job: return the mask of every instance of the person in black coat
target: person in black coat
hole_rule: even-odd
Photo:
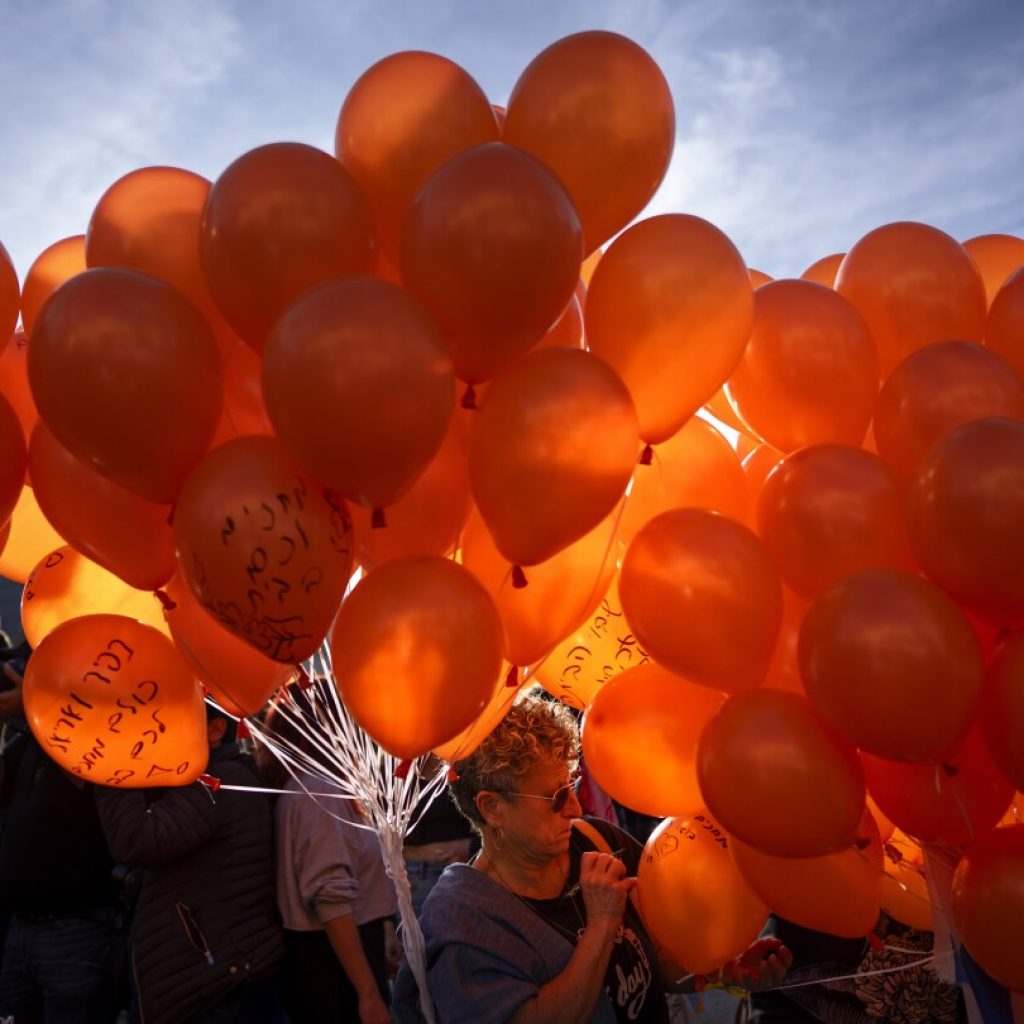
[[[283,1020],[274,975],[283,954],[283,937],[276,910],[271,806],[263,794],[220,789],[215,793],[198,781],[188,786],[153,791],[97,789],[97,803],[110,850],[116,859],[130,867],[145,869],[132,932],[132,964],[141,1019],[146,1024],[204,1024],[209,1021],[249,1024],[279,1024]],[[217,715],[207,720],[211,754],[208,772],[226,785],[259,787],[253,763],[233,745],[222,743],[230,721]]]

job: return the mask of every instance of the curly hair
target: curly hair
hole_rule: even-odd
[[[513,792],[519,788],[519,780],[539,763],[564,763],[572,772],[577,767],[580,752],[578,727],[572,711],[562,703],[526,693],[517,698],[504,718],[468,757],[453,764],[458,778],[450,784],[451,793],[459,810],[477,832],[481,831],[485,823],[475,803],[475,797],[480,791]]]

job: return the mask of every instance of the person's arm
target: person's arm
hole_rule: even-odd
[[[583,854],[580,867],[580,884],[586,910],[586,926],[566,967],[557,977],[539,989],[536,995],[522,1004],[510,1020],[510,1024],[584,1024],[591,1016],[603,991],[605,975],[615,937],[621,922],[628,893],[635,883],[635,879],[626,877],[625,867],[619,859],[609,854],[588,852]]]
[[[741,988],[753,992],[765,991],[781,984],[792,962],[792,954],[780,940],[768,937],[756,940],[739,956],[723,965],[719,972],[710,976],[710,980],[719,980],[727,987]],[[667,991],[675,993],[688,993],[696,990],[697,976],[683,971],[663,946],[656,946],[659,970],[663,986]]]
[[[361,1024],[389,1024],[390,1015],[377,986],[376,980],[367,961],[354,919],[350,913],[324,922],[324,928],[336,956],[358,995],[359,1005],[359,1017]]]

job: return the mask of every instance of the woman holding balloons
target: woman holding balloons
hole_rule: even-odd
[[[641,853],[641,845],[616,827],[596,819],[582,819],[573,781],[580,751],[575,721],[566,707],[531,695],[517,699],[505,718],[472,755],[457,764],[452,790],[457,805],[481,836],[482,850],[471,864],[451,864],[425,903],[421,920],[426,946],[429,988],[440,1024],[466,1021],[569,1022],[667,1021],[666,991],[690,988],[693,982],[660,958],[630,898]],[[779,983],[789,964],[789,952],[774,940],[761,940],[721,970],[723,981],[753,989]],[[415,983],[404,965],[396,984],[394,1012],[400,1021],[417,1020]]]

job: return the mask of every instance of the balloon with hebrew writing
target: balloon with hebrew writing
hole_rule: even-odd
[[[535,678],[548,692],[570,706],[583,711],[605,684],[629,668],[647,664],[650,660],[646,651],[641,647],[625,619],[618,591],[618,575],[616,575],[600,603],[582,626],[554,648],[536,669]]]
[[[138,619],[168,636],[161,604],[153,592],[136,589],[69,546],[60,546],[46,555],[33,569],[26,581],[21,600],[21,619],[26,638],[33,647],[38,646],[51,631],[65,621],[85,615],[107,613]]]
[[[204,704],[200,687],[168,638],[149,626],[122,615],[98,614],[71,619],[56,628],[38,645],[28,663],[24,684],[25,715],[39,744],[61,767],[80,779],[103,785],[130,788],[180,786],[195,781],[206,767],[208,754]]]
[[[679,966],[692,973],[709,973],[740,954],[756,938],[768,915],[768,907],[745,881],[729,854],[730,836],[706,810],[683,818],[668,818],[657,827],[646,844],[639,867],[636,891],[641,915],[654,942],[665,947]]]
[[[350,519],[344,500],[304,472],[274,437],[242,437],[211,450],[188,479],[176,505],[174,527],[178,560],[183,574],[199,601],[219,622],[273,660],[292,664],[311,656],[327,634],[352,571],[354,546]]]

